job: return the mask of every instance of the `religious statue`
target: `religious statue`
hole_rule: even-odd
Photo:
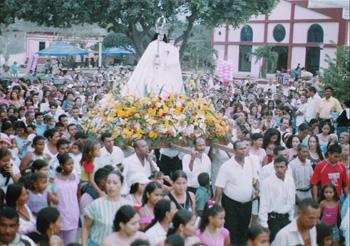
[[[164,97],[170,94],[179,94],[184,92],[184,88],[183,83],[180,63],[179,58],[179,50],[173,44],[169,43],[165,34],[166,30],[166,21],[164,17],[158,19],[156,28],[157,32],[143,54],[134,70],[132,75],[122,91],[122,96],[132,95],[138,98],[146,96],[150,94],[158,95]]]

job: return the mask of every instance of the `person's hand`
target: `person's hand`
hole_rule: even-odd
[[[199,156],[199,152],[195,150],[194,149],[191,153],[191,160],[193,161]]]
[[[163,180],[170,184],[172,183],[172,182],[171,178],[167,175],[164,175],[163,178]]]
[[[11,176],[13,176],[14,175],[13,170],[12,164],[7,164],[9,165],[6,165],[3,167],[4,171],[10,175]]]
[[[153,150],[151,151],[147,154],[146,159],[150,162],[151,162],[155,159],[154,155],[154,151]]]

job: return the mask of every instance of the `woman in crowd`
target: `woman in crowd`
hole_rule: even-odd
[[[141,230],[143,230],[153,221],[154,217],[154,208],[156,204],[162,197],[162,193],[163,193],[161,185],[157,182],[153,181],[149,183],[148,183],[145,188],[142,199],[142,206],[139,213],[140,215],[140,226]]]
[[[166,239],[166,235],[173,218],[177,210],[175,204],[169,200],[164,199],[160,199],[156,204],[154,208],[154,218],[152,222],[148,226],[145,230],[147,236],[150,242],[151,246],[155,246],[159,245],[159,243],[164,241]]]
[[[296,135],[292,135],[288,137],[287,141],[286,146],[288,149],[288,160],[290,161],[297,157],[297,150],[298,146],[301,142],[300,138]]]
[[[320,147],[319,141],[317,136],[315,135],[311,136],[310,136],[308,140],[309,152],[309,158],[312,164],[314,170],[315,166],[316,168],[317,163],[324,159],[324,157]]]
[[[49,129],[45,131],[44,136],[47,140],[45,148],[45,152],[50,156],[50,159],[55,158],[57,153],[58,153],[57,146],[56,148],[57,141],[59,138],[59,134],[56,129]]]
[[[37,215],[36,227],[37,231],[29,233],[28,236],[39,246],[46,246],[50,245],[58,246],[62,246],[64,245],[63,241],[60,237],[61,219],[59,211],[55,208],[51,207],[41,209]]]
[[[319,140],[321,150],[324,155],[327,151],[327,146],[330,140],[331,136],[332,128],[331,124],[327,121],[325,121],[321,123],[320,126],[321,133],[317,135],[317,136]]]
[[[178,210],[179,209],[186,209],[192,212],[196,211],[195,208],[195,195],[191,192],[187,191],[187,177],[186,173],[181,170],[178,170],[173,173],[172,177],[173,185],[174,189],[170,192],[168,194],[166,197],[167,198],[174,202]]]
[[[35,136],[32,143],[32,148],[33,146],[34,150],[30,151],[26,154],[22,160],[20,165],[20,169],[22,173],[25,173],[26,171],[31,165],[33,161],[38,160],[40,159],[48,162],[50,160],[50,156],[44,151],[45,149],[45,138],[42,136]]]
[[[103,240],[112,233],[113,220],[115,213],[121,206],[126,205],[131,203],[125,199],[121,197],[121,190],[123,183],[124,179],[121,173],[116,171],[113,171],[108,175],[106,185],[106,191],[107,195],[99,198],[93,201],[85,210],[85,214],[82,231],[82,246],[96,246],[102,244]]]
[[[136,211],[132,206],[128,205],[124,205],[118,209],[113,222],[113,226],[114,232],[107,236],[103,242],[101,246],[122,245],[129,245],[137,239],[142,239],[146,240],[148,239],[145,233],[139,231],[140,227],[139,220],[140,218]]]
[[[200,240],[196,235],[195,237],[196,231],[196,219],[195,215],[191,212],[185,209],[179,209],[175,214],[172,221],[173,225],[173,226],[168,232],[168,236],[174,234],[179,234],[185,241],[185,245],[188,246],[195,244],[200,242]]]
[[[28,200],[28,192],[25,187],[21,184],[10,184],[7,189],[6,196],[6,205],[13,208],[17,210],[18,213],[20,218],[19,229],[18,228],[19,233],[26,234],[34,231],[35,230],[36,220],[33,214],[29,208],[27,204]]]

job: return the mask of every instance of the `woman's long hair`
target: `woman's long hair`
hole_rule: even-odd
[[[154,36],[153,36],[151,41],[157,40],[158,39],[158,35],[161,33],[155,33]],[[162,34],[165,36],[163,36],[163,40],[161,41],[165,41],[163,42],[168,43],[168,40],[166,34]]]

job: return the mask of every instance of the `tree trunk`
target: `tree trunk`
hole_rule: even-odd
[[[192,13],[192,15],[188,17],[187,16],[188,23],[187,27],[181,36],[180,36],[182,40],[182,44],[181,44],[179,53],[180,59],[181,60],[182,60],[187,43],[190,36],[191,31],[193,27],[194,23],[196,19],[196,13]],[[177,38],[177,42],[179,41]]]

